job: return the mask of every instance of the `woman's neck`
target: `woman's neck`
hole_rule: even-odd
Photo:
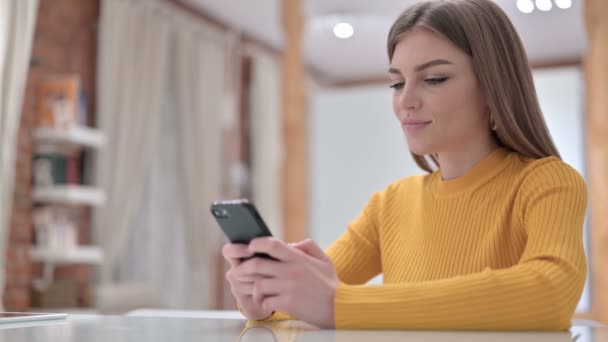
[[[437,154],[440,170],[443,180],[451,180],[463,176],[468,171],[492,153],[499,145],[492,138],[491,141],[487,143],[481,143],[471,144],[465,147],[460,147],[441,152]]]

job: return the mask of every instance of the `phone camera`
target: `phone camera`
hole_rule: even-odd
[[[213,215],[218,218],[223,218],[228,216],[228,214],[226,210],[224,209],[213,209],[212,212]]]

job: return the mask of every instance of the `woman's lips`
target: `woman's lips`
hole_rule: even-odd
[[[421,120],[413,120],[409,119],[411,120],[404,120],[402,121],[402,125],[407,132],[415,132],[420,130],[424,128],[433,121]]]

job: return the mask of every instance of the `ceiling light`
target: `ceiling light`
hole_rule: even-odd
[[[353,34],[354,30],[351,24],[342,22],[343,23],[339,23],[334,26],[333,31],[336,37],[344,39],[350,38]]]
[[[532,0],[518,0],[517,3],[517,8],[522,12],[527,14],[533,12],[534,8],[534,4],[533,4]]]
[[[572,1],[570,0],[555,0],[556,6],[562,9],[567,9],[571,7],[572,5]]]
[[[551,10],[552,6],[552,4],[551,0],[536,0],[536,6],[539,10],[543,11],[547,11]]]

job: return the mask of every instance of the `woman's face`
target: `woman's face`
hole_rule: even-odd
[[[389,71],[391,86],[394,90],[393,101],[393,109],[405,132],[410,150],[417,155],[433,154],[457,150],[472,144],[486,143],[492,141],[489,120],[489,112],[484,97],[473,69],[472,59],[448,40],[438,34],[424,28],[414,28],[403,35],[395,48]]]

